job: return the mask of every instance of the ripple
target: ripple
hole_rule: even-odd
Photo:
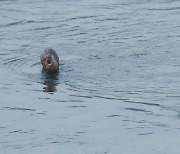
[[[4,65],[7,65],[9,67],[7,68],[12,68],[13,69],[17,67],[20,67],[27,64],[28,62],[29,61],[30,63],[30,60],[28,60],[30,58],[26,57],[12,57],[14,58],[9,58],[5,60]]]
[[[38,56],[34,55],[36,56],[32,55],[31,56],[23,55],[22,57],[22,53],[21,55],[13,55],[13,58],[12,55],[6,55],[4,56],[8,58],[3,59],[3,65],[16,74],[18,74],[22,76],[22,77],[24,76],[29,77],[33,79],[34,76],[34,79],[38,77],[40,77],[41,73],[39,72],[41,72],[40,67],[41,65],[38,58],[37,62],[35,58],[36,57]],[[12,57],[9,57],[10,56]]]
[[[131,108],[124,108],[127,110],[139,112],[152,113],[151,111],[143,110],[144,109]]]
[[[12,22],[7,24],[7,26],[18,25],[20,25],[24,23],[24,21],[15,21],[17,22]]]
[[[3,107],[6,109],[11,110],[15,110],[28,111],[37,111],[34,109],[23,108],[15,107]]]
[[[30,134],[34,134],[35,130],[31,129],[27,131],[19,130],[15,130],[7,133],[21,133]]]

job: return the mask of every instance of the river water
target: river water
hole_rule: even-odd
[[[86,0],[63,0],[41,1],[5,0],[0,2],[0,97],[0,154],[112,154],[180,154],[180,149],[180,33],[180,1],[176,0]],[[39,58],[41,53],[46,47],[50,47],[57,51],[61,61],[59,74],[48,76],[41,73],[42,68]]]

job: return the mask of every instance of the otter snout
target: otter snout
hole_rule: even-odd
[[[51,48],[46,48],[43,53],[42,53],[40,57],[41,63],[43,67],[43,72],[50,73],[55,73],[59,71],[59,58],[56,52]]]
[[[51,59],[47,59],[47,63],[50,64],[52,63]]]
[[[48,55],[45,60],[46,60],[47,64],[51,64],[52,62],[52,56],[50,55]]]

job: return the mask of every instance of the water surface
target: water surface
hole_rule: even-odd
[[[180,2],[176,0],[122,0],[118,1],[114,0],[88,1],[76,0],[66,1],[20,1],[22,0],[12,1],[0,1],[0,69],[1,73],[0,78],[0,153],[5,154],[52,154],[73,154],[115,154],[119,153],[156,154],[178,154],[180,150],[180,123],[180,54],[179,50],[180,46]],[[39,61],[40,53],[47,47],[51,47],[57,51],[61,59],[60,71],[58,75],[47,76],[41,73],[42,66]]]

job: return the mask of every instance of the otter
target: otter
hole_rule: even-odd
[[[42,71],[46,73],[57,73],[59,70],[59,57],[55,50],[54,50],[51,48],[46,48],[43,53],[42,53],[40,57],[41,63],[43,67]]]

